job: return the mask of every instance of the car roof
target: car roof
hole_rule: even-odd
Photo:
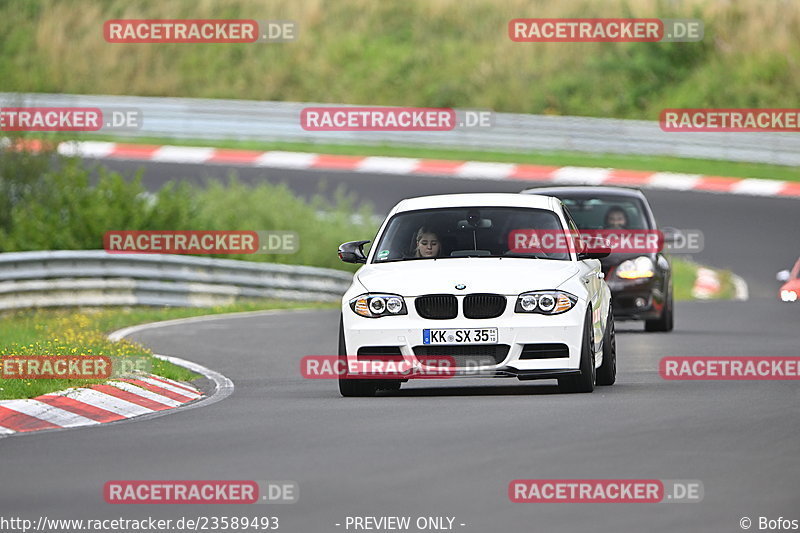
[[[398,203],[392,211],[392,213],[435,208],[460,207],[513,207],[534,208],[554,210],[559,201],[555,198],[542,195],[523,195],[516,193],[465,193],[461,194],[434,195],[405,199]]]
[[[645,199],[644,193],[638,189],[619,187],[585,186],[566,186],[562,187],[544,187],[527,189],[520,192],[523,194],[534,195],[546,195],[558,197],[562,195],[579,196],[612,195]]]

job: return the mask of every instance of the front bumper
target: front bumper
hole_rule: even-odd
[[[664,305],[664,293],[661,289],[661,281],[656,278],[649,278],[633,280],[620,279],[615,277],[607,281],[611,292],[614,317],[619,320],[647,320],[658,319],[661,315]]]
[[[345,304],[342,309],[346,352],[349,361],[358,361],[359,351],[368,352],[376,347],[397,349],[404,362],[415,367],[426,368],[426,358],[416,355],[428,351],[423,343],[423,329],[458,329],[497,328],[497,345],[475,345],[435,344],[435,353],[441,356],[452,356],[455,363],[454,372],[447,377],[517,377],[521,379],[546,379],[579,373],[581,347],[583,336],[585,304],[580,301],[572,310],[554,316],[514,313],[512,307],[501,316],[493,319],[468,319],[460,317],[448,320],[435,320],[425,319],[415,314],[413,305],[409,305],[409,315],[393,316],[371,319],[358,316]],[[473,359],[461,357],[466,352],[492,352],[493,347],[503,347],[495,351],[500,357],[494,358],[477,356]],[[558,345],[559,349],[535,351],[530,345]]]

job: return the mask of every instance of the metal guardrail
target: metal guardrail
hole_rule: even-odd
[[[102,250],[83,251],[53,251],[0,253],[0,310],[38,307],[142,305],[204,307],[229,304],[238,301],[257,298],[275,298],[311,301],[337,301],[350,285],[353,274],[332,269],[174,255],[148,254],[109,254]]]
[[[300,113],[303,108],[330,104],[149,97],[0,93],[0,106],[42,106],[133,107],[143,111],[143,125],[140,130],[115,133],[121,137],[152,136],[179,139],[248,140],[323,143],[385,144],[447,147],[464,149],[516,151],[574,151],[592,153],[655,155],[792,165],[800,165],[800,136],[793,133],[663,132],[656,121],[627,120],[496,113],[492,128],[460,128],[446,132],[309,132],[300,127]]]

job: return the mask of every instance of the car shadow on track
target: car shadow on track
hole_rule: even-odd
[[[544,395],[563,394],[556,385],[539,385],[493,386],[479,385],[475,386],[439,387],[410,388],[397,391],[379,391],[377,396],[384,397],[420,397],[443,396],[503,396],[526,395]]]

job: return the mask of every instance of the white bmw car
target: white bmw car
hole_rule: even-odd
[[[578,232],[569,214],[558,199],[545,196],[491,193],[429,196],[403,200],[393,208],[381,226],[368,255],[362,250],[367,241],[344,242],[338,252],[344,262],[365,263],[355,274],[352,284],[343,297],[339,339],[339,361],[350,369],[367,360],[414,371],[384,378],[346,373],[338,378],[342,396],[373,396],[377,390],[397,390],[403,382],[414,375],[436,376],[432,357],[451,361],[447,377],[515,377],[519,379],[557,379],[562,392],[593,392],[595,385],[613,385],[616,374],[616,344],[609,289],[603,278],[599,259],[609,254],[607,250],[581,252],[570,231]],[[534,229],[566,235],[567,249],[515,247],[514,238]]]

